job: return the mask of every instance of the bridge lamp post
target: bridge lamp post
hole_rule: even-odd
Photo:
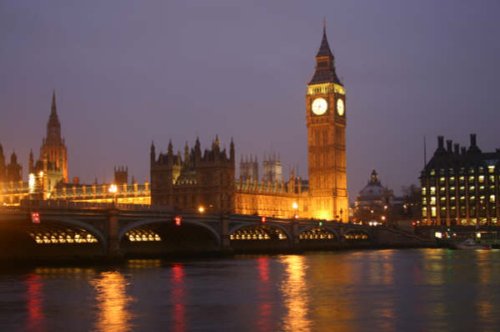
[[[297,210],[298,212],[298,207],[299,207],[297,202],[293,202],[292,204],[292,208],[294,212],[294,219],[297,219],[298,217]]]
[[[109,193],[113,194],[113,204],[114,206],[117,202],[117,198],[116,196],[118,189],[118,188],[116,184],[111,184],[109,188]]]
[[[201,215],[202,214],[205,212],[205,207],[201,205],[198,207],[198,211]]]

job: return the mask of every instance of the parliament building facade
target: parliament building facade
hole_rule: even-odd
[[[264,161],[264,177],[259,180],[256,160],[240,161],[240,178],[236,179],[235,145],[231,140],[228,151],[222,147],[218,137],[214,139],[210,148],[202,151],[201,143],[197,139],[193,147],[185,146],[183,152],[174,153],[173,146],[170,142],[166,152],[157,154],[154,144],[150,148],[151,201],[153,205],[169,206],[180,211],[194,211],[203,210],[209,213],[230,213],[247,214],[281,218],[312,218],[347,222],[348,218],[348,203],[346,165],[346,92],[336,73],[334,58],[324,29],[320,47],[316,57],[316,67],[312,78],[307,86],[305,116],[307,129],[308,161],[308,182],[292,173],[287,181],[283,180],[279,160],[271,158]]]

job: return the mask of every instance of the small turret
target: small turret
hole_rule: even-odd
[[[153,141],[152,140],[150,151],[150,160],[151,164],[155,164],[154,163],[156,160],[155,146]]]
[[[230,157],[231,161],[234,161],[235,159],[235,147],[234,143],[233,138],[231,138],[230,147]]]
[[[173,147],[172,142],[170,139],[169,142],[167,150],[167,154],[169,158],[173,158]]]
[[[34,151],[30,150],[29,159],[29,172],[31,173],[35,172],[34,157],[33,152]]]

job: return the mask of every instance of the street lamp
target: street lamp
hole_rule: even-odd
[[[292,208],[294,211],[294,219],[297,219],[298,217],[297,210],[298,212],[298,203],[294,201],[292,204]]]
[[[205,207],[201,205],[198,207],[198,212],[202,214],[205,212]]]
[[[111,184],[108,189],[109,193],[113,194],[113,204],[116,204],[117,202],[116,196],[118,189],[117,185],[115,184]]]

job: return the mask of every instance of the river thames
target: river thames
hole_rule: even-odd
[[[238,256],[233,258],[180,261],[145,260],[130,260],[121,265],[92,267],[27,267],[1,270],[0,279],[0,328],[5,331],[256,331],[496,331],[500,325],[500,250],[468,251],[455,251],[444,249],[413,249],[409,250],[377,250],[309,253],[304,255]]]

